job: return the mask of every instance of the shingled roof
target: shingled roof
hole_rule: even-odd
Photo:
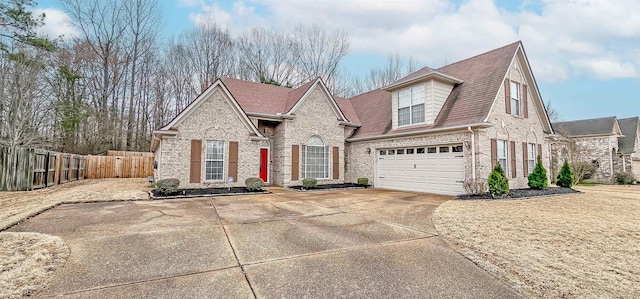
[[[615,116],[601,118],[580,120],[554,123],[552,124],[554,131],[568,137],[588,136],[607,135],[615,134],[617,120]]]
[[[391,133],[398,133],[475,124],[484,122],[488,115],[498,92],[502,85],[503,80],[521,42],[518,41],[500,48],[436,69],[425,67],[397,81],[402,82],[425,75],[434,71],[460,79],[464,82],[456,85],[453,89],[443,106],[433,125],[414,126],[403,129],[396,129]],[[380,90],[375,90],[350,99],[362,125],[351,138],[357,138],[384,135],[391,132],[391,92]]]
[[[624,137],[619,138],[619,152],[625,154],[630,154],[635,152],[636,141],[637,141],[638,128],[640,121],[640,117],[633,117],[631,118],[619,119],[618,122],[622,133]]]

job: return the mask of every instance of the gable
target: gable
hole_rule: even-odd
[[[164,131],[174,131],[187,119],[201,107],[203,103],[211,99],[217,92],[221,93],[223,100],[228,103],[232,113],[236,116],[239,122],[238,125],[244,126],[248,131],[251,134],[255,136],[264,137],[250,120],[244,111],[230,93],[224,84],[220,79],[218,79],[203,92],[168,124],[164,126],[156,132],[161,134]],[[215,118],[215,113],[210,116]]]
[[[348,122],[347,118],[346,118],[338,105],[336,101],[320,78],[311,84],[301,97],[300,97],[286,114],[292,116],[309,97],[311,93],[317,90],[321,92],[328,102],[329,101],[330,106],[337,119],[341,121]]]

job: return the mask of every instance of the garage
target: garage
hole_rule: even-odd
[[[463,183],[464,177],[464,157],[462,145],[440,145],[436,146],[408,147],[381,149],[377,149],[376,177],[377,175],[376,187],[381,188],[408,191],[412,191],[451,195],[464,194]]]
[[[634,173],[637,180],[640,180],[640,160],[636,160],[634,161],[633,162],[633,173]]]

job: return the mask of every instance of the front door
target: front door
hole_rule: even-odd
[[[268,149],[264,148],[260,150],[260,178],[265,182],[269,181],[268,180],[268,160],[269,162],[268,153]]]

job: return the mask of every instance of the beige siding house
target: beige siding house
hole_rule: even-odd
[[[367,177],[375,187],[453,195],[464,193],[463,180],[476,178],[486,179],[495,164],[502,164],[510,180],[510,188],[527,188],[527,177],[539,156],[547,169],[558,164],[562,154],[569,156],[571,138],[555,133],[547,114],[521,41],[437,69],[423,68],[388,86],[347,99],[333,96],[319,78],[294,89],[228,78],[217,80],[172,121],[153,133],[152,151],[156,152],[156,179],[175,177],[185,186],[242,185],[247,177],[260,177],[269,184],[281,186],[299,185],[304,177],[316,177],[320,184],[354,182],[361,177]],[[628,155],[631,164],[638,160],[637,151]],[[612,146],[617,137],[612,135],[607,146]]]

